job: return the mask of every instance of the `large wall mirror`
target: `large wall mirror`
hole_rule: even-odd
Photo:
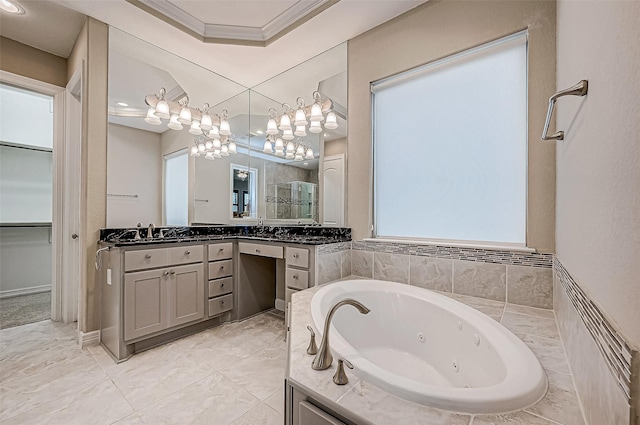
[[[137,224],[180,225],[253,224],[263,220],[266,224],[318,223],[344,226],[345,185],[344,180],[346,145],[347,52],[345,43],[311,59],[249,90],[237,83],[112,27],[109,34],[109,67],[107,171],[107,227],[131,227]],[[285,103],[295,112],[298,97],[304,99],[307,113],[316,99],[324,105],[323,119],[332,111],[338,128],[329,128],[322,122],[320,132],[311,132],[308,116],[305,136],[295,136],[293,157],[276,154],[275,140],[266,134],[270,113],[280,119]],[[203,135],[191,125],[171,123],[171,116],[178,120],[182,106],[188,106]],[[158,103],[162,97],[169,105],[168,115],[158,121],[149,116],[150,107],[161,109]],[[229,134],[224,134],[222,120],[231,128]],[[264,147],[267,140],[273,140],[270,153]],[[203,114],[212,118],[210,131]],[[154,117],[161,113],[153,109]]]

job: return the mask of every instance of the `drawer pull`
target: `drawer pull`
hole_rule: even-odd
[[[221,283],[220,286],[221,288],[224,287],[224,283]]]
[[[164,273],[163,271],[163,276],[166,277],[170,274],[168,273],[170,272],[166,271]]]
[[[294,278],[292,279],[298,280],[298,278],[299,278],[297,274],[296,274],[292,276]]]
[[[223,300],[220,302],[222,306],[223,304],[224,306],[224,300]]]
[[[224,250],[224,248],[220,248],[219,251],[219,252],[223,252]]]
[[[220,270],[224,270],[224,266],[220,266]]]
[[[151,259],[152,257],[152,255],[150,254],[146,254],[144,258],[147,259]]]
[[[168,274],[172,275],[172,276],[176,274],[176,272],[174,271],[172,271]]]
[[[191,253],[191,251],[187,250],[185,251],[185,255],[190,255]]]
[[[260,253],[260,250],[256,248],[255,251],[256,253]]]
[[[297,259],[299,256],[297,253],[294,253],[292,256]]]

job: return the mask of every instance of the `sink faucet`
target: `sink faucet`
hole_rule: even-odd
[[[153,237],[153,232],[155,229],[155,227],[153,223],[150,223],[147,230],[147,237],[148,239],[152,239]]]
[[[329,341],[329,331],[331,320],[336,310],[343,305],[351,305],[358,309],[361,314],[368,314],[370,310],[359,302],[353,299],[345,299],[340,301],[333,306],[326,317],[324,327],[321,344],[317,354],[312,363],[312,369],[317,370],[324,370],[330,368],[333,358],[330,350]]]

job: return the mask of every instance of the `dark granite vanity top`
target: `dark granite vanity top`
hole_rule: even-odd
[[[231,226],[222,225],[216,226],[164,227],[158,227],[154,229],[152,238],[147,238],[147,227],[133,228],[106,228],[100,230],[100,242],[112,246],[132,246],[152,244],[163,244],[181,242],[190,242],[211,241],[229,239],[245,239],[259,241],[280,242],[317,245],[351,241],[351,228],[325,227],[315,225],[285,226]],[[135,239],[136,229],[139,233],[141,239]],[[164,237],[160,238],[160,229],[163,229]]]

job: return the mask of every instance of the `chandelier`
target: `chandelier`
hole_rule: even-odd
[[[170,129],[177,130],[181,130],[187,125],[189,133],[196,136],[205,135],[213,139],[222,136],[230,136],[231,132],[228,120],[228,114],[226,110],[223,111],[222,116],[215,114],[210,114],[210,107],[208,103],[204,104],[202,109],[190,107],[188,104],[189,99],[186,95],[177,102],[165,99],[166,90],[164,87],[160,89],[160,95],[147,95],[145,99],[146,104],[150,106],[145,117],[145,121],[150,124],[157,125],[162,125],[162,119],[169,120],[167,125]]]
[[[301,138],[307,136],[307,130],[312,133],[319,133],[323,131],[323,124],[325,129],[338,129],[337,117],[332,110],[332,102],[328,99],[323,101],[319,92],[315,90],[313,94],[314,104],[305,107],[305,101],[301,96],[296,99],[297,107],[295,111],[285,102],[282,106],[282,112],[280,116],[274,108],[269,109],[270,118],[268,122],[266,131],[267,137],[262,151],[266,153],[273,153],[277,156],[284,156],[288,159],[292,159],[300,161],[304,159],[314,159],[314,154],[312,148],[303,142]],[[298,136],[297,142],[292,141]]]
[[[248,172],[245,170],[238,170],[236,176],[243,181],[245,181],[248,177]]]

